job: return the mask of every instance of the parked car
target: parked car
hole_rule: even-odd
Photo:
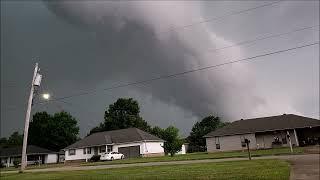
[[[124,159],[124,155],[122,153],[116,152],[105,152],[105,153],[101,155],[100,160],[112,160],[110,161],[114,160],[119,159]]]

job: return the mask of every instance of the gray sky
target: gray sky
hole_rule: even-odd
[[[153,78],[162,75],[170,74],[205,66],[218,64],[302,45],[319,41],[319,1],[285,1],[244,13],[231,16],[223,16],[230,13],[270,3],[272,1],[261,1],[169,2],[153,2],[135,1],[131,2],[91,1],[62,1],[52,4],[47,4],[41,1],[1,1],[1,136],[6,136],[17,130],[22,131],[26,106],[34,63],[39,61],[43,80],[40,91],[49,93],[55,98],[76,94],[90,90],[98,90],[97,93],[65,99],[64,102],[53,102],[43,105],[35,105],[32,113],[45,110],[51,112],[66,110],[76,117],[79,122],[81,136],[85,135],[92,128],[103,121],[104,112],[106,107],[120,97],[132,97],[140,103],[142,117],[152,125],[164,127],[175,125],[180,129],[183,136],[188,134],[194,122],[209,114],[214,114],[222,117],[224,121],[233,121],[238,119],[292,113],[319,118],[319,49],[318,45],[257,59],[252,62],[243,62],[188,74],[170,79],[161,80],[146,84],[106,91],[102,89],[125,83]],[[240,42],[274,34],[284,33],[310,26],[318,27],[292,33],[285,36],[258,41],[249,45],[237,46],[210,53],[209,49],[221,48]],[[224,17],[217,20],[204,23],[195,23],[216,17]],[[191,24],[195,25],[184,28],[178,28]],[[175,27],[173,31],[169,31],[170,27]]]

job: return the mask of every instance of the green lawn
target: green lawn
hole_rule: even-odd
[[[211,159],[231,158],[236,157],[247,157],[248,155],[247,151],[242,152],[238,151],[235,151],[231,152],[225,152],[209,153],[205,152],[201,153],[193,153],[182,155],[177,155],[173,157],[167,156],[159,157],[137,158],[126,159],[124,160],[108,161],[100,162],[86,163],[80,164],[83,166],[101,165],[104,164],[128,164],[135,163],[154,162],[175,161],[190,160]],[[289,148],[276,148],[278,149],[256,150],[251,152],[252,157],[276,155],[280,155],[291,154]],[[303,153],[303,148],[301,147],[298,147],[294,148],[294,154]]]
[[[288,162],[281,160],[272,160],[254,160],[212,163],[193,164],[183,165],[165,165],[159,166],[137,167],[97,170],[75,171],[49,172],[37,173],[28,172],[21,174],[17,173],[11,174],[2,174],[1,180],[12,180],[16,179],[33,180],[53,179],[58,180],[66,179],[71,180],[85,179],[86,180],[95,179],[93,180],[106,179],[220,179],[236,179],[240,180],[247,179],[279,179],[289,180],[290,166]]]
[[[39,166],[40,165],[28,165],[26,169],[41,169],[48,168],[61,167],[65,166],[64,163],[60,163],[58,164],[43,164]],[[11,167],[6,167],[8,168],[4,168],[0,169],[0,173],[2,171],[15,171],[20,170],[20,166],[19,168]]]

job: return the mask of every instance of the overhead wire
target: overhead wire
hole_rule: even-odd
[[[80,96],[97,93],[97,92],[102,91],[107,91],[124,87],[140,84],[144,84],[163,79],[175,78],[175,77],[195,72],[204,70],[211,69],[230,64],[237,63],[244,61],[251,61],[255,59],[259,58],[276,54],[282,53],[299,49],[316,45],[320,44],[318,43],[320,42],[316,42],[312,43],[306,44],[303,45],[290,48],[271,52],[254,56],[237,60],[229,61],[224,63],[213,65],[201,67],[176,73],[174,73],[166,75],[162,75],[154,78],[138,81],[122,84],[114,86],[107,88],[96,90],[87,91],[82,93],[75,94],[54,99],[48,100],[46,103],[54,101],[58,101],[71,98],[74,97]],[[42,104],[42,102],[40,102],[36,104]]]

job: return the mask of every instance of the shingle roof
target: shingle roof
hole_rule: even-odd
[[[14,147],[2,148],[0,150],[0,157],[6,157],[21,156],[22,154],[22,146],[18,146]],[[43,154],[47,154],[58,153],[47,149],[32,145],[28,145],[27,148],[27,155]]]
[[[257,118],[244,120],[241,120],[235,121],[230,124],[226,126],[216,130],[209,133],[205,136],[203,137],[211,137],[231,135],[251,133],[277,130],[290,129],[298,128],[311,127],[320,126],[320,121],[316,119],[300,116],[292,114],[286,114],[282,115],[276,116]]]
[[[96,146],[108,144],[114,144],[125,143],[141,141],[165,141],[155,136],[136,128],[126,128],[128,129],[123,129],[108,131],[100,132],[92,134],[73,144],[63,149],[81,148],[80,147]]]

